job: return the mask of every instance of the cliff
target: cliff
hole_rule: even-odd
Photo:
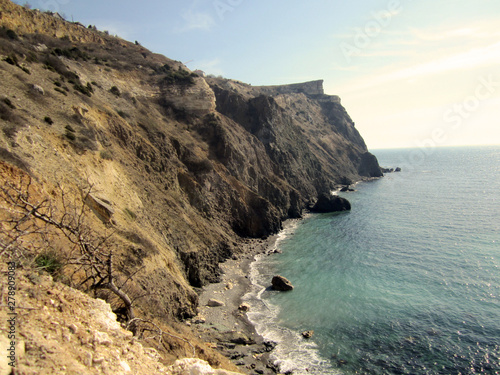
[[[76,199],[89,185],[93,192],[84,199],[90,209],[89,224],[96,232],[112,231],[116,245],[113,272],[127,282],[127,292],[133,299],[134,308],[145,316],[173,323],[194,316],[198,310],[196,288],[217,280],[220,274],[219,263],[242,252],[241,239],[247,237],[264,237],[277,232],[286,218],[301,216],[302,210],[322,193],[342,184],[382,175],[376,159],[370,153],[338,97],[325,95],[320,81],[292,85],[254,87],[232,80],[198,77],[180,63],[153,53],[140,46],[35,10],[29,10],[5,0],[0,0],[0,68],[2,79],[0,90],[0,154],[3,181],[16,181],[30,175],[40,201],[53,202],[54,211],[68,209],[63,199]],[[124,307],[121,301],[90,289],[93,293],[109,300],[116,312]],[[85,289],[84,276],[77,273],[68,283]],[[70,258],[66,245],[54,246],[64,260]]]
[[[301,83],[283,85],[269,86],[258,86],[254,89],[262,94],[268,95],[287,94],[299,93],[303,93],[307,95],[324,95],[323,80],[317,80]]]

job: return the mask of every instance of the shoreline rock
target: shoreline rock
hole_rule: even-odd
[[[347,185],[343,186],[340,190],[340,192],[352,192],[356,190],[352,188],[351,189],[350,185]]]
[[[291,282],[283,276],[278,275],[273,277],[272,282],[272,286],[274,290],[281,291],[290,291],[294,289],[294,288]]]
[[[318,197],[317,201],[311,209],[310,208],[311,212],[321,213],[338,212],[347,211],[351,210],[351,206],[350,202],[346,199],[342,197],[337,196],[326,193],[321,193]]]
[[[225,306],[225,303],[221,301],[214,299],[209,299],[208,303],[207,301],[207,306],[212,307],[220,307]]]
[[[400,172],[403,170],[399,167],[393,168],[386,168],[382,167],[380,168],[382,172],[383,173],[387,173]]]
[[[250,310],[250,305],[247,303],[242,303],[238,308],[240,311],[247,312]]]
[[[311,338],[314,334],[314,331],[313,330],[310,330],[302,332],[302,336],[307,339]]]

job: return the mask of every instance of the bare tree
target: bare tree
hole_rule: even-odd
[[[89,222],[90,209],[85,202],[92,191],[92,185],[88,184],[77,192],[73,191],[67,192],[60,185],[54,199],[40,198],[41,194],[37,193],[30,176],[23,173],[16,182],[0,181],[0,257],[8,255],[10,259],[23,259],[30,262],[51,247],[58,241],[62,243],[66,249],[65,266],[69,272],[72,286],[88,291],[105,289],[117,296],[124,304],[127,317],[127,326],[140,340],[156,342],[158,348],[169,349],[163,337],[168,336],[188,344],[191,349],[189,355],[196,356],[196,347],[184,338],[164,331],[153,321],[136,317],[133,308],[133,301],[124,289],[126,285],[142,268],[138,269],[127,277],[122,277],[114,267],[114,260],[116,244],[112,233],[106,234],[99,233]],[[151,294],[147,293],[141,296],[136,296],[135,300]]]
[[[31,177],[27,175],[22,175],[17,183],[5,181],[0,185],[0,198],[6,218],[0,221],[0,256],[10,252],[12,257],[16,258],[33,256],[57,237],[62,238],[70,247],[67,257],[66,265],[72,266],[72,275],[76,275],[80,280],[77,286],[89,290],[106,289],[115,294],[124,303],[129,321],[134,321],[135,317],[131,299],[123,288],[130,278],[118,286],[116,280],[116,271],[113,264],[114,246],[112,239],[113,234],[103,234],[96,232],[88,222],[89,207],[85,203],[92,190],[92,185],[88,184],[79,194],[74,194],[70,197],[63,188],[59,187],[59,209],[47,198],[38,201],[34,196]]]

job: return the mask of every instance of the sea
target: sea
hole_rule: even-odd
[[[380,165],[386,167],[401,167],[401,172],[390,173],[379,179],[356,184],[354,192],[337,193],[350,201],[353,209],[349,212],[326,214],[308,214],[301,220],[287,222],[277,239],[274,250],[282,252],[258,256],[252,264],[250,277],[253,289],[243,298],[252,306],[248,315],[261,336],[278,344],[271,356],[283,374],[447,374],[500,374],[500,146],[375,150]],[[271,278],[278,273],[293,282],[294,290],[289,292],[274,292],[270,287]],[[314,335],[307,340],[301,333],[313,329]]]

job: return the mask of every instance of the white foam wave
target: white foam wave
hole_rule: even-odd
[[[284,227],[277,235],[277,236],[272,248],[267,251],[267,253],[272,253],[279,249],[282,241],[294,233],[295,230],[299,224],[301,220],[299,219],[292,219],[294,220],[289,220],[285,222]]]
[[[266,339],[278,343],[271,356],[274,364],[278,366],[281,372],[293,371],[293,375],[307,374],[326,375],[341,374],[330,366],[329,362],[321,357],[317,346],[313,340],[303,338],[301,334],[279,325],[278,315],[280,311],[279,307],[266,301],[265,296],[272,275],[269,269],[269,259],[267,255],[258,255],[251,265],[249,277],[252,283],[252,288],[243,298],[251,307],[247,315],[249,319],[255,327],[258,334]],[[285,226],[284,230],[279,233],[274,246],[270,253],[279,248],[281,242],[294,232],[299,222],[295,221]]]

